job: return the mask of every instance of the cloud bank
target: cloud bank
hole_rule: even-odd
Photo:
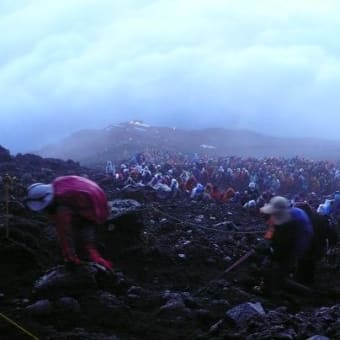
[[[248,129],[280,136],[310,136],[332,138],[339,138],[340,108],[340,47],[339,40],[340,2],[333,0],[256,0],[126,0],[122,1],[100,0],[64,0],[54,1],[34,0],[0,1],[0,109],[0,143],[16,151],[28,151],[81,128],[104,127],[109,124],[132,119],[141,119],[150,123],[191,128],[217,126]]]

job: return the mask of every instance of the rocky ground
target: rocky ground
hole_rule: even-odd
[[[312,293],[288,290],[269,298],[258,294],[252,289],[262,280],[259,268],[262,257],[257,254],[237,269],[223,276],[223,271],[260,241],[263,234],[264,226],[261,219],[235,206],[179,200],[161,200],[150,197],[137,196],[141,206],[126,210],[119,200],[113,222],[98,230],[98,240],[100,249],[105,256],[113,260],[115,269],[111,274],[99,266],[89,263],[77,268],[64,266],[57,243],[54,230],[43,215],[33,214],[23,208],[18,202],[24,193],[23,187],[33,181],[48,181],[61,174],[85,174],[99,182],[105,189],[110,199],[128,198],[113,189],[110,183],[103,175],[92,170],[81,168],[78,163],[44,159],[30,155],[9,157],[4,150],[0,154],[0,175],[9,174],[17,177],[13,184],[8,223],[10,234],[6,238],[5,202],[0,203],[0,313],[9,317],[40,339],[244,339],[306,339],[315,335],[326,336],[331,339],[340,339],[339,270],[340,254],[335,258],[323,260],[318,267],[318,279]],[[27,335],[0,317],[0,339],[29,339]]]

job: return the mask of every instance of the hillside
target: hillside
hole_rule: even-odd
[[[263,264],[268,262],[267,254],[272,253],[262,238],[266,228],[263,218],[245,209],[236,202],[226,203],[191,199],[187,196],[160,198],[145,190],[139,193],[137,202],[130,198],[136,198],[136,192],[125,192],[114,188],[112,179],[106,177],[101,170],[80,167],[77,162],[46,159],[30,154],[11,156],[8,150],[0,147],[0,175],[8,173],[12,177],[8,202],[4,193],[5,186],[0,186],[0,266],[1,277],[0,294],[0,340],[46,339],[55,340],[102,340],[199,339],[203,340],[242,339],[252,340],[261,339],[340,339],[340,274],[340,249],[338,243],[316,267],[316,281],[311,287],[302,286],[288,280],[283,287],[269,295],[259,288],[264,276]],[[81,231],[74,227],[75,237],[71,237],[79,247],[82,261],[79,265],[64,261],[56,229],[45,213],[34,213],[25,208],[23,203],[27,193],[25,189],[29,184],[36,182],[48,183],[57,176],[82,173],[102,186],[113,207],[110,221],[95,229],[99,253],[114,263],[113,271],[108,271],[98,263],[88,262],[87,255],[82,252]],[[254,254],[237,267],[232,264],[250,254]]]
[[[323,159],[338,160],[340,156],[340,141],[336,141],[306,138],[297,139],[281,138],[262,135],[258,133],[241,130],[233,130],[221,128],[211,128],[196,130],[190,130],[166,127],[155,127],[136,121],[110,126],[104,129],[91,129],[79,131],[74,133],[57,144],[47,146],[38,152],[40,156],[75,160],[87,164],[102,162],[109,159],[120,160],[128,157],[137,152],[141,152],[152,148],[172,151],[176,150],[185,153],[202,153],[222,156],[229,155],[261,157],[265,156],[288,157],[301,156],[314,159]]]

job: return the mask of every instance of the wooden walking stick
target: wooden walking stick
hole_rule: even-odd
[[[240,265],[244,262],[250,257],[254,254],[255,254],[255,249],[254,251],[253,249],[249,251],[238,260],[229,267],[224,271],[224,274],[228,273]]]
[[[225,275],[226,274],[230,272],[234,269],[236,268],[243,263],[249,258],[256,253],[254,249],[252,249],[249,251],[240,258],[230,266],[221,274],[217,277],[214,279],[222,279]],[[208,289],[209,284],[205,286],[197,291],[195,295],[198,295]]]

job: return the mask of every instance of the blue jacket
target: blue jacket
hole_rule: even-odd
[[[312,223],[306,212],[298,208],[290,208],[291,220],[283,225],[276,226],[272,244],[274,251],[274,258],[280,261],[292,261],[295,259],[300,259],[306,256],[311,252],[313,245],[314,230],[313,229]]]

